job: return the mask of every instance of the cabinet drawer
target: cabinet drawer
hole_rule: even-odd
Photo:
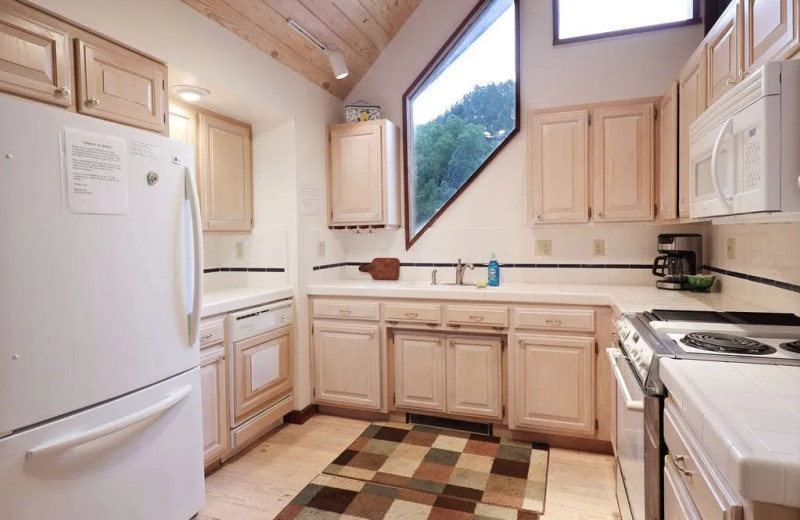
[[[734,493],[729,487],[711,461],[708,455],[693,432],[692,432],[679,411],[671,401],[667,400],[664,413],[664,435],[668,448],[668,454],[665,461],[666,465],[674,469],[703,520],[741,520],[743,516],[743,507]]]
[[[595,311],[583,309],[579,310],[563,309],[517,309],[515,315],[515,326],[518,328],[528,328],[558,330],[575,331],[584,331],[591,332],[595,330]]]
[[[664,520],[702,520],[693,503],[675,468],[671,463],[669,456],[665,457],[664,480]]]
[[[222,316],[201,320],[200,326],[199,339],[201,350],[220,343],[224,340],[224,321]]]
[[[385,320],[388,322],[404,322],[411,323],[422,322],[430,324],[441,324],[441,306],[434,304],[408,303],[386,303],[384,307],[385,309]]]
[[[346,301],[327,300],[323,301],[314,301],[314,317],[335,318],[343,318],[367,320],[379,320],[380,316],[379,306],[379,302],[358,302]]]
[[[458,326],[465,325],[504,328],[508,327],[508,307],[488,306],[460,305],[447,305],[445,309],[445,320],[447,325],[454,325]]]

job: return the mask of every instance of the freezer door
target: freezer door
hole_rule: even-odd
[[[148,388],[57,421],[0,440],[0,517],[17,520],[40,520],[50,518],[93,520],[187,520],[199,511],[204,501],[204,492],[199,367],[188,372]]]
[[[193,250],[190,205],[186,197],[185,168],[193,170],[194,152],[189,146],[160,136],[21,100],[0,96],[0,299],[0,435],[90,406],[147,386],[199,365],[199,347],[190,344],[188,318],[193,302]],[[127,150],[128,215],[101,215],[69,213],[66,176],[62,168],[62,132],[65,127],[125,139]]]

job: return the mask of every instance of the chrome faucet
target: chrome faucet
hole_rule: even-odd
[[[464,275],[467,269],[474,270],[474,265],[470,264],[463,264],[460,257],[456,266],[455,281],[455,285],[464,285]]]

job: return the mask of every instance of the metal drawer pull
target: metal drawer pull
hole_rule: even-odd
[[[339,309],[339,311],[338,311],[340,315],[347,315],[351,314],[351,310],[347,309]]]
[[[472,315],[469,315],[469,318],[474,321],[481,321],[485,318],[484,317],[483,315],[470,314]]]
[[[100,102],[100,100],[96,97],[92,97],[86,101],[86,105],[91,107],[95,107],[99,106]]]
[[[209,340],[214,337],[214,334],[212,333],[208,333],[210,334],[206,334],[200,337],[200,341],[201,343],[205,343]]]
[[[682,474],[688,477],[692,477],[694,473],[686,469],[683,465],[685,458],[681,455],[671,457],[673,464],[678,471]]]
[[[559,326],[563,323],[562,322],[560,319],[545,319],[546,323],[550,325]]]
[[[417,312],[406,312],[405,315],[406,317],[411,318],[415,318],[419,315],[418,314]]]

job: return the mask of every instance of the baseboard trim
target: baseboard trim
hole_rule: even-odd
[[[318,408],[316,404],[311,404],[300,410],[293,410],[284,416],[284,422],[287,423],[301,425],[307,422],[312,417],[318,413]]]

